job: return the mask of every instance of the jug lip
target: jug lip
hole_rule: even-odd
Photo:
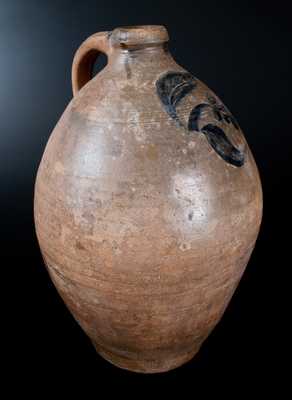
[[[153,44],[159,44],[167,42],[169,40],[169,36],[167,30],[164,26],[160,25],[139,25],[137,26],[129,26],[119,27],[110,32],[109,36],[111,44],[116,47],[121,46],[131,46]]]

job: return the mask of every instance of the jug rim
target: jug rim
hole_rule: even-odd
[[[114,30],[109,33],[111,43],[115,46],[130,46],[150,44],[159,44],[167,42],[169,40],[169,36],[167,30],[164,26],[160,25],[135,25],[131,26],[127,26],[115,28]]]

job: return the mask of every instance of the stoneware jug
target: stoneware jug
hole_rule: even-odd
[[[81,45],[74,58],[72,73],[74,97],[66,109],[48,141],[38,172],[35,189],[35,224],[41,251],[51,278],[70,311],[91,340],[98,353],[117,366],[134,371],[150,373],[170,370],[191,359],[220,319],[231,298],[248,262],[258,234],[262,212],[262,192],[257,167],[237,121],[216,95],[205,85],[175,62],[167,48],[168,34],[164,26],[132,26],[94,34]],[[99,53],[104,53],[108,60],[106,67],[92,79],[92,68]]]

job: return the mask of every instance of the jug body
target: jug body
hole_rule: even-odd
[[[222,316],[246,267],[257,238],[262,214],[262,191],[256,164],[237,121],[212,91],[174,61],[167,48],[168,35],[164,27],[157,26],[120,28],[94,35],[82,44],[75,57],[72,72],[74,96],[51,135],[38,170],[35,189],[35,226],[42,254],[50,276],[67,306],[102,356],[120,367],[140,372],[161,372],[177,367],[193,357]],[[92,63],[100,51],[108,56],[108,65],[91,80]]]

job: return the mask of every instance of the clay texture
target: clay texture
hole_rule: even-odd
[[[193,357],[223,314],[243,273],[256,241],[262,214],[262,193],[257,167],[238,123],[214,93],[175,62],[167,49],[168,34],[163,26],[142,26],[121,28],[93,35],[82,44],[74,59],[72,73],[74,96],[54,130],[46,147],[38,172],[35,189],[35,225],[42,253],[51,278],[67,306],[102,356],[118,366],[138,372],[161,372],[177,367]],[[108,55],[108,65],[91,80],[92,64],[100,51]]]

